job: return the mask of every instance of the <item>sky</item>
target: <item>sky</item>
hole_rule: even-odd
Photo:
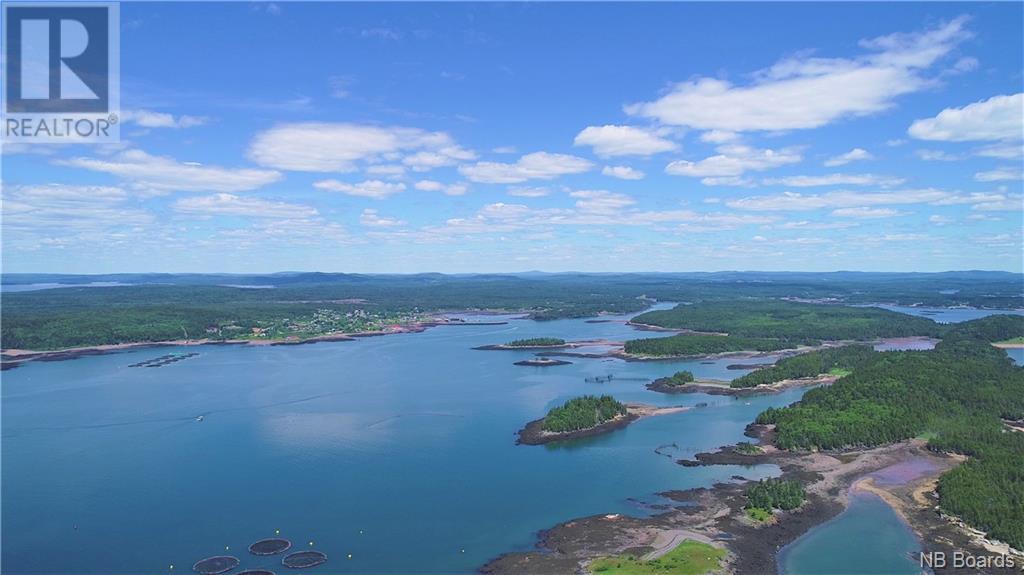
[[[121,3],[121,142],[117,144],[4,145],[2,160],[2,263],[4,272],[269,272],[289,270],[396,273],[424,272],[793,270],[935,271],[961,269],[1022,270],[1023,3],[559,3]]]

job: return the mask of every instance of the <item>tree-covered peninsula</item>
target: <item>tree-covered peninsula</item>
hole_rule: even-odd
[[[735,388],[745,388],[774,383],[788,379],[807,378],[829,373],[843,375],[874,360],[879,354],[871,346],[861,345],[851,345],[839,347],[820,349],[779,360],[775,365],[753,371],[733,380],[730,385]]]
[[[731,301],[707,301],[692,305],[678,305],[672,309],[647,312],[632,319],[634,323],[676,329],[722,333],[741,338],[764,338],[810,342],[825,340],[865,340],[889,337],[918,336],[922,335],[937,336],[942,330],[941,326],[930,319],[903,314],[879,308],[803,303],[779,300],[735,300]]]
[[[754,338],[718,335],[680,334],[673,336],[630,340],[625,343],[624,350],[627,354],[635,356],[666,357],[677,357],[698,356],[741,351],[774,351],[798,347],[798,343],[780,339]]]
[[[770,408],[759,415],[756,423],[776,425],[776,444],[783,449],[832,449],[879,446],[920,436],[927,437],[930,450],[967,454],[968,461],[941,476],[938,489],[942,511],[961,517],[969,524],[1017,548],[1024,548],[1024,506],[1024,434],[1008,431],[1003,421],[1024,420],[1024,368],[1014,365],[1005,352],[992,346],[987,338],[1005,337],[1019,321],[987,318],[947,328],[944,339],[931,351],[899,351],[878,353],[832,385],[808,391],[798,403],[782,409]]]

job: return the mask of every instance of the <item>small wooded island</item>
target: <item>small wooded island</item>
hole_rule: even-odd
[[[643,417],[682,412],[691,407],[669,407],[661,408],[640,404],[624,404],[607,395],[598,396],[586,395],[568,400],[562,405],[551,409],[545,417],[531,422],[519,431],[517,444],[536,445],[563,440],[594,436],[622,428]]]
[[[515,340],[503,344],[487,345],[473,348],[479,350],[505,350],[516,349],[520,350],[537,349],[546,349],[566,347],[567,343],[564,339],[549,337],[532,338]]]
[[[668,377],[660,378],[656,380],[647,386],[648,389],[669,393],[677,392],[684,386],[688,384],[692,384],[696,379],[691,371],[682,370]]]

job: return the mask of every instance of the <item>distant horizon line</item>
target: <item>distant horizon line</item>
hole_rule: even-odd
[[[937,271],[892,271],[841,269],[826,271],[730,269],[713,271],[697,270],[668,271],[660,270],[634,271],[588,271],[574,270],[552,271],[533,270],[511,271],[487,271],[445,272],[437,271],[395,272],[296,270],[285,270],[269,272],[244,272],[186,271],[174,272],[152,271],[82,272],[1,272],[0,277],[38,275],[63,276],[103,276],[126,275],[205,275],[244,276],[302,275],[307,274],[401,276],[428,275],[566,275],[613,275],[678,274],[835,274],[910,274],[931,275],[958,273],[982,273],[1024,275],[1023,271],[1016,271],[993,269],[956,269]]]

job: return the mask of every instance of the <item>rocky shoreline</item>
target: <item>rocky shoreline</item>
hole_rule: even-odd
[[[571,520],[540,532],[535,551],[506,553],[481,566],[480,572],[497,575],[556,573],[575,574],[585,572],[584,565],[593,558],[624,553],[640,555],[652,551],[668,532],[691,534],[690,538],[708,540],[727,549],[726,573],[769,575],[777,572],[776,555],[783,547],[842,512],[848,503],[848,492],[855,484],[863,487],[866,476],[911,460],[928,462],[927,472],[901,485],[881,487],[867,483],[888,495],[884,499],[897,510],[921,539],[923,551],[945,551],[949,557],[955,549],[975,555],[993,554],[992,547],[938,512],[933,489],[938,476],[961,462],[963,458],[929,452],[924,441],[913,440],[876,448],[813,453],[780,451],[774,447],[774,430],[769,426],[749,425],[746,434],[756,439],[762,453],[750,455],[737,452],[732,445],[678,463],[689,466],[776,464],[782,471],[782,478],[800,480],[807,488],[807,501],[797,510],[776,513],[774,520],[756,524],[744,514],[746,479],[734,475],[734,482],[716,484],[711,487],[660,493],[675,503],[669,510],[651,517],[639,518],[614,515],[599,515]],[[979,571],[949,567],[941,573],[963,575]],[[992,569],[990,573],[1007,573],[1016,571]]]

